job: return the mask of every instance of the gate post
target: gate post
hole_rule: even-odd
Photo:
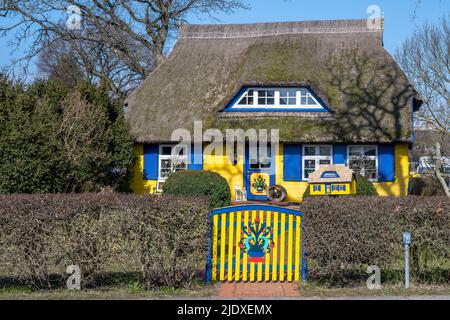
[[[302,267],[301,274],[302,282],[306,283],[307,281],[307,272],[308,274],[307,267],[307,261],[306,257],[307,253],[305,252],[304,243],[305,243],[304,238],[305,240],[304,225],[303,219],[302,217],[301,228],[301,238],[302,258]]]
[[[213,242],[212,244],[213,238],[213,234],[212,211],[208,213],[209,225],[209,232],[208,251],[208,255],[206,263],[206,280],[207,284],[210,284],[212,280],[212,250]]]

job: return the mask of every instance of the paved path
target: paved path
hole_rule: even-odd
[[[245,282],[247,283],[240,282],[236,283],[234,282],[228,283],[221,283],[218,294],[219,298],[258,298],[262,297],[273,298],[295,298],[300,296],[298,285],[297,283],[279,282],[260,283],[256,282],[257,283]]]

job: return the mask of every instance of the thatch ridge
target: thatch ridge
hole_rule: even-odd
[[[184,25],[181,30],[180,39],[212,39],[262,37],[282,35],[304,34],[357,33],[366,33],[370,32],[381,33],[382,29],[368,28],[367,23],[367,19],[360,20],[330,20],[312,21],[290,22],[266,23],[240,24],[221,24],[199,25]]]

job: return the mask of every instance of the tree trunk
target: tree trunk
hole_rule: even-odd
[[[436,141],[436,155],[435,174],[437,178],[441,184],[447,197],[450,198],[450,193],[449,188],[445,180],[441,171],[440,171],[443,166],[441,152],[440,147],[440,143]]]

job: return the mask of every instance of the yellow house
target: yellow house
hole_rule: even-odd
[[[178,41],[169,57],[127,99],[127,118],[136,142],[137,163],[131,188],[137,193],[151,193],[160,192],[165,181],[172,172],[180,170],[209,170],[221,174],[228,182],[234,199],[236,187],[246,188],[248,200],[265,200],[265,190],[272,185],[281,185],[286,189],[289,202],[299,202],[307,187],[310,175],[321,166],[335,164],[346,166],[370,179],[381,196],[406,196],[408,191],[408,150],[414,141],[413,116],[423,103],[391,56],[383,47],[382,30],[368,28],[366,20],[337,20],[301,22],[227,25],[183,25]],[[253,130],[259,133],[263,128],[277,134],[271,145],[261,143],[257,153],[249,152],[248,138],[232,152],[226,152],[227,130],[233,130],[238,138]],[[174,147],[182,139],[191,141],[183,152],[174,157]],[[211,150],[208,144],[212,139],[224,147]]]

